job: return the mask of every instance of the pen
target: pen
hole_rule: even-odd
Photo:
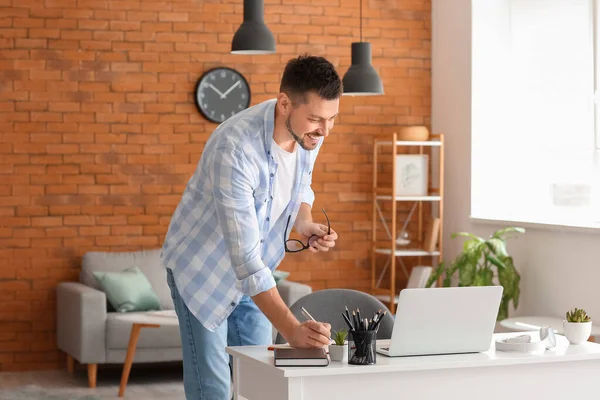
[[[303,308],[302,306],[301,311],[306,318],[313,321],[316,321],[304,307]]]
[[[317,322],[307,310],[303,307],[301,307],[301,312],[304,316],[306,318],[309,320],[316,322]],[[332,339],[330,337],[330,343],[332,343]]]
[[[346,323],[351,331],[354,331],[354,328],[352,324],[346,315],[347,314],[342,313],[342,315]]]
[[[388,312],[386,311],[384,311],[382,315],[381,313],[381,317],[378,320],[374,325],[373,329],[377,331],[378,329],[379,324],[380,324],[383,319],[384,315]]]

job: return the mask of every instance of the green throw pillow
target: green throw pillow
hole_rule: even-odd
[[[144,274],[136,266],[124,270],[120,272],[94,272],[93,274],[104,291],[110,304],[119,312],[161,310],[160,300],[152,288],[150,283]]]
[[[290,274],[290,272],[284,271],[280,271],[276,270],[272,272],[273,277],[275,280],[276,285],[287,278]]]

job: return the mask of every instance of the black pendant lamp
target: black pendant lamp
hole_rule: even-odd
[[[231,53],[236,54],[248,54],[253,55],[274,53],[276,49],[274,37],[264,22],[264,0],[244,0],[244,21],[233,36]]]
[[[352,64],[344,76],[343,81],[343,94],[351,96],[359,96],[380,95],[384,95],[383,85],[380,78],[371,63],[371,43],[362,41],[362,0],[360,0],[360,42],[355,42],[351,44],[351,58]]]

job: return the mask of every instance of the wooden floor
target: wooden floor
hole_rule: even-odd
[[[33,386],[47,389],[49,394],[66,398],[78,398],[90,396],[105,400],[112,400],[123,399],[117,396],[120,382],[121,370],[119,366],[98,366],[97,385],[95,389],[88,389],[87,372],[85,366],[77,366],[73,374],[68,373],[66,369],[60,370],[24,372],[0,372],[0,398],[2,398],[1,391],[26,386]],[[160,399],[185,400],[181,364],[149,364],[133,365],[124,398],[125,399],[156,400]]]

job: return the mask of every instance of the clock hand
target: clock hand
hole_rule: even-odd
[[[223,93],[222,93],[213,85],[209,83],[208,86],[212,88],[215,92],[221,96],[222,99],[223,97]]]
[[[235,84],[230,87],[226,92],[221,95],[221,98],[225,98],[227,94],[228,94],[236,87],[242,82],[238,80]]]

